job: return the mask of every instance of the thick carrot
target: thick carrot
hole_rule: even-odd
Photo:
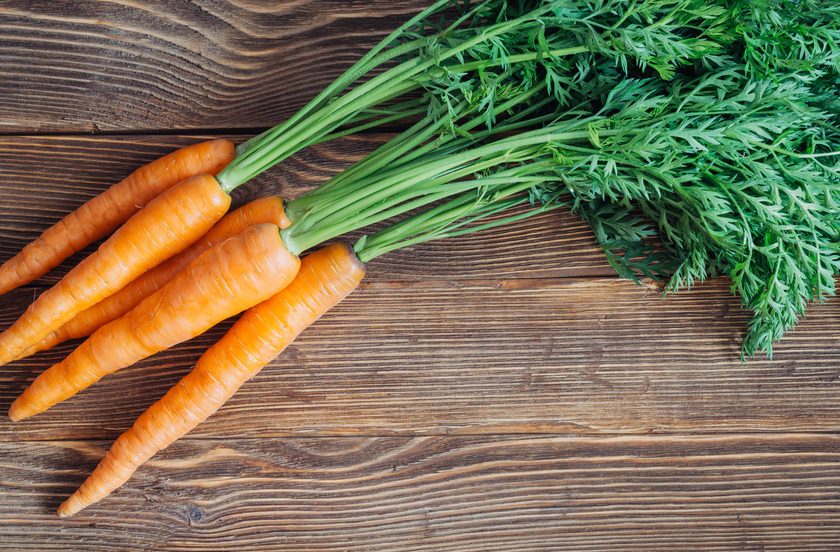
[[[226,239],[236,236],[251,226],[264,223],[272,223],[282,228],[288,227],[291,223],[284,210],[282,197],[277,196],[268,196],[253,201],[226,215],[198,241],[180,253],[147,272],[114,294],[79,314],[51,334],[41,342],[20,355],[16,360],[50,348],[66,340],[89,336],[98,328],[125,314],[147,297],[161,288],[201,253]]]
[[[347,244],[333,243],[307,256],[301,262],[300,272],[290,285],[274,296],[246,312],[221,340],[207,350],[198,361],[194,369],[135,421],[132,427],[120,436],[90,476],[74,494],[58,508],[60,517],[67,517],[100,500],[127,481],[140,465],[164,448],[187,433],[220,408],[240,387],[287,347],[301,332],[359,286],[366,269]]]
[[[214,325],[267,299],[288,285],[298,272],[301,261],[286,248],[276,224],[262,224],[254,226],[206,251],[160,290],[147,298],[125,315],[103,326],[64,360],[39,375],[10,408],[9,415],[12,420],[18,420],[38,413],[88,387],[106,375],[202,333]]]
[[[12,326],[0,335],[0,365],[5,364],[45,338],[79,313],[111,295],[150,269],[192,244],[210,229],[226,212],[230,204],[230,197],[212,176],[204,175],[189,178],[167,190],[134,215],[94,252],[75,267],[55,286],[41,294],[37,299]]]
[[[217,139],[184,147],[137,169],[123,180],[87,202],[48,229],[0,267],[0,295],[40,277],[74,253],[110,233],[150,201],[185,178],[203,174],[216,174],[232,161],[235,155],[235,147],[229,140]]]

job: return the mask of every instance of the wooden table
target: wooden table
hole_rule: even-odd
[[[184,373],[229,324],[124,371],[45,415],[23,423],[0,422],[0,547],[11,550],[647,550],[811,550],[840,548],[840,301],[818,306],[778,347],[774,360],[739,361],[739,341],[748,318],[720,280],[665,299],[655,285],[637,286],[614,277],[586,227],[571,214],[552,214],[492,233],[410,249],[371,263],[364,287],[319,322],[207,423],[160,455],[110,498],[69,521],[56,518],[53,510],[85,477],[114,438]],[[10,1],[0,2],[0,256],[5,260],[50,224],[131,170],[178,146],[219,134],[241,139],[291,114],[387,31],[426,2],[310,0],[271,4],[254,0],[183,2]],[[273,191],[293,196],[344,168],[388,136],[367,134],[308,149],[235,195],[238,202]],[[73,343],[3,368],[0,383],[2,410],[41,371],[71,351]],[[72,264],[67,263],[44,279],[1,298],[0,321],[4,327]]]

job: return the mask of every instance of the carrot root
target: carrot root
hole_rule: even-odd
[[[39,375],[10,408],[9,417],[15,421],[37,414],[81,391],[105,376],[151,355],[202,333],[214,325],[267,299],[288,285],[298,272],[300,260],[287,250],[275,224],[262,224],[249,228],[238,236],[231,238],[204,252],[159,291],[145,299],[127,314],[100,328],[65,359]]]
[[[288,287],[245,313],[221,340],[207,350],[197,363],[195,368],[138,418],[130,429],[121,435],[82,486],[57,509],[59,517],[67,517],[100,500],[125,483],[139,467],[156,453],[187,433],[220,408],[240,387],[287,347],[302,331],[358,287],[365,274],[364,266],[346,244],[335,243],[318,250],[303,259],[297,276]]]

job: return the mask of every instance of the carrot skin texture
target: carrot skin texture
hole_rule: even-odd
[[[147,297],[161,288],[194,259],[206,250],[227,239],[236,236],[251,226],[264,223],[273,223],[283,229],[289,226],[291,222],[285,213],[282,197],[277,196],[267,196],[253,201],[226,215],[218,222],[199,240],[185,250],[147,272],[115,293],[77,315],[35,346],[20,354],[15,361],[52,347],[64,341],[89,336],[98,328],[125,314]]]
[[[17,254],[0,266],[0,295],[40,277],[59,264],[69,256],[110,233],[158,195],[186,178],[203,174],[216,174],[232,161],[235,155],[235,145],[227,140],[219,139],[186,146],[137,169],[124,179],[90,200],[46,230]]]
[[[300,268],[300,260],[287,249],[280,235],[280,228],[273,224],[261,224],[249,228],[242,233],[204,252],[158,292],[148,297],[125,315],[100,328],[65,359],[39,375],[10,408],[9,416],[14,421],[37,414],[93,384],[104,376],[200,334],[220,322],[266,300],[291,283]]]
[[[121,435],[82,486],[58,508],[59,517],[67,517],[102,499],[126,482],[139,467],[156,453],[186,434],[219,409],[240,387],[287,347],[306,328],[358,287],[365,274],[365,267],[345,243],[333,243],[307,256],[302,260],[299,274],[288,287],[245,313],[221,340],[207,350],[198,361],[194,369],[137,419],[131,428]]]
[[[94,252],[82,261],[57,284],[40,295],[14,324],[0,335],[0,365],[5,364],[45,338],[79,313],[111,295],[144,273],[192,244],[210,229],[227,211],[231,200],[213,176],[201,175],[184,180],[161,194],[133,216]]]

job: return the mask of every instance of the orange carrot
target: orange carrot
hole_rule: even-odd
[[[283,206],[283,200],[278,196],[268,196],[253,201],[225,216],[198,241],[180,253],[147,272],[114,294],[84,311],[52,333],[40,343],[18,356],[16,360],[50,348],[64,341],[88,336],[101,326],[124,315],[147,297],[162,287],[201,253],[226,239],[236,236],[251,226],[264,223],[273,223],[284,229],[290,225],[290,221],[286,215]]]
[[[12,326],[0,335],[0,365],[5,364],[45,338],[79,313],[111,295],[147,271],[192,244],[210,229],[226,212],[230,204],[230,198],[213,176],[203,175],[186,179],[164,192],[133,216],[94,252],[75,267],[55,286],[41,294],[37,299]]]
[[[235,146],[229,140],[217,139],[184,147],[137,169],[123,180],[87,202],[48,229],[0,267],[0,295],[42,276],[72,254],[110,233],[150,201],[185,178],[203,174],[216,174],[234,159]]]
[[[267,299],[288,285],[298,272],[300,260],[286,249],[277,224],[262,224],[254,226],[206,251],[160,290],[147,298],[125,315],[103,326],[64,360],[39,375],[32,384],[11,406],[8,416],[15,421],[36,414],[88,387],[106,375],[202,333],[214,325]]]
[[[67,517],[100,500],[127,481],[140,465],[164,448],[187,433],[216,411],[246,382],[282,351],[306,328],[355,289],[364,277],[365,268],[347,244],[334,243],[306,256],[301,263],[300,272],[290,285],[274,296],[246,312],[221,340],[207,350],[198,361],[194,369],[135,421],[132,427],[119,437],[90,476],[75,493],[58,508],[58,515]]]

